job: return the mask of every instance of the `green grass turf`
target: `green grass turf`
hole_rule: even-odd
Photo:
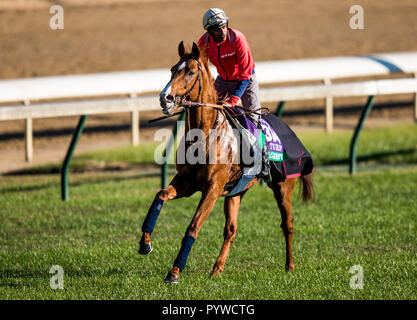
[[[382,171],[362,173],[352,177],[344,173],[315,173],[316,203],[302,204],[295,193],[293,205],[295,219],[294,252],[295,273],[288,273],[284,271],[285,257],[284,239],[280,227],[280,215],[270,189],[256,185],[246,195],[240,209],[237,238],[232,248],[223,275],[212,280],[209,276],[222,244],[224,220],[223,199],[219,200],[200,233],[191,252],[186,269],[182,272],[179,285],[165,284],[162,279],[170,269],[179,249],[181,240],[197,206],[199,193],[189,198],[171,201],[164,206],[153,235],[154,252],[147,256],[140,256],[137,252],[141,225],[160,183],[159,178],[142,178],[134,173],[73,174],[70,178],[70,201],[65,203],[60,200],[59,181],[58,176],[16,176],[0,177],[0,299],[417,299],[417,254],[416,233],[417,166],[406,168],[386,168]],[[64,290],[51,290],[49,269],[53,265],[60,265],[64,270]],[[352,290],[349,285],[352,275],[348,270],[355,265],[363,266],[364,289]]]
[[[365,128],[360,134],[357,145],[357,157],[358,163],[377,164],[386,164],[417,163],[417,125],[413,123],[372,128]],[[302,132],[297,135],[312,155],[316,165],[343,164],[348,164],[350,142],[353,135],[353,130],[344,130],[331,133],[319,132]]]

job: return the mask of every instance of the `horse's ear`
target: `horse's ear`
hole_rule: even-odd
[[[178,53],[181,59],[185,54],[185,49],[183,41],[182,40],[179,44],[178,49]]]
[[[200,51],[198,45],[194,42],[193,41],[192,51],[193,57],[197,60],[199,59],[200,55]]]

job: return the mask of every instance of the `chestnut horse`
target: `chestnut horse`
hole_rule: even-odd
[[[160,101],[163,113],[171,115],[177,107],[186,105],[186,101],[199,102],[194,104],[188,103],[186,110],[186,135],[189,130],[197,128],[204,132],[206,150],[214,147],[218,156],[222,151],[226,156],[226,160],[219,163],[180,164],[177,157],[177,173],[168,187],[158,192],[149,210],[142,227],[142,235],[139,245],[139,254],[147,254],[152,251],[151,234],[162,207],[168,200],[191,196],[197,191],[202,191],[202,196],[194,216],[182,240],[181,248],[171,270],[165,278],[165,282],[177,283],[180,272],[184,269],[190,251],[195,239],[218,199],[224,195],[224,211],[226,220],[224,230],[224,242],[217,260],[210,275],[216,276],[222,273],[228,254],[237,232],[237,222],[239,206],[246,191],[259,181],[255,176],[240,193],[228,197],[227,195],[231,189],[227,186],[228,182],[234,181],[242,175],[242,169],[240,165],[231,161],[238,151],[238,143],[231,126],[221,106],[216,105],[218,98],[214,85],[214,81],[209,70],[207,58],[200,51],[197,45],[193,43],[192,52],[186,52],[182,41],[177,48],[180,58],[179,62],[171,68],[171,79],[164,89],[160,94]],[[294,270],[292,255],[293,218],[291,200],[296,184],[296,178],[288,178],[283,182],[272,181],[267,185],[272,189],[280,211],[282,221],[281,226],[285,238],[286,248],[286,270]],[[311,176],[307,175],[299,177],[302,183],[302,199],[305,201],[314,199],[314,188]],[[216,129],[216,137],[212,139],[211,129]]]

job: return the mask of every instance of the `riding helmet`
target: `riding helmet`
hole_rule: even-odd
[[[220,26],[225,24],[228,22],[228,18],[225,12],[222,10],[218,8],[209,8],[211,9],[207,10],[203,16],[203,22],[202,20],[203,27],[206,31],[209,27],[217,26]]]

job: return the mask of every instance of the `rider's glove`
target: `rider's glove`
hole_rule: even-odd
[[[232,95],[231,95],[227,101],[231,106],[236,106],[236,105],[239,101],[240,97]]]

